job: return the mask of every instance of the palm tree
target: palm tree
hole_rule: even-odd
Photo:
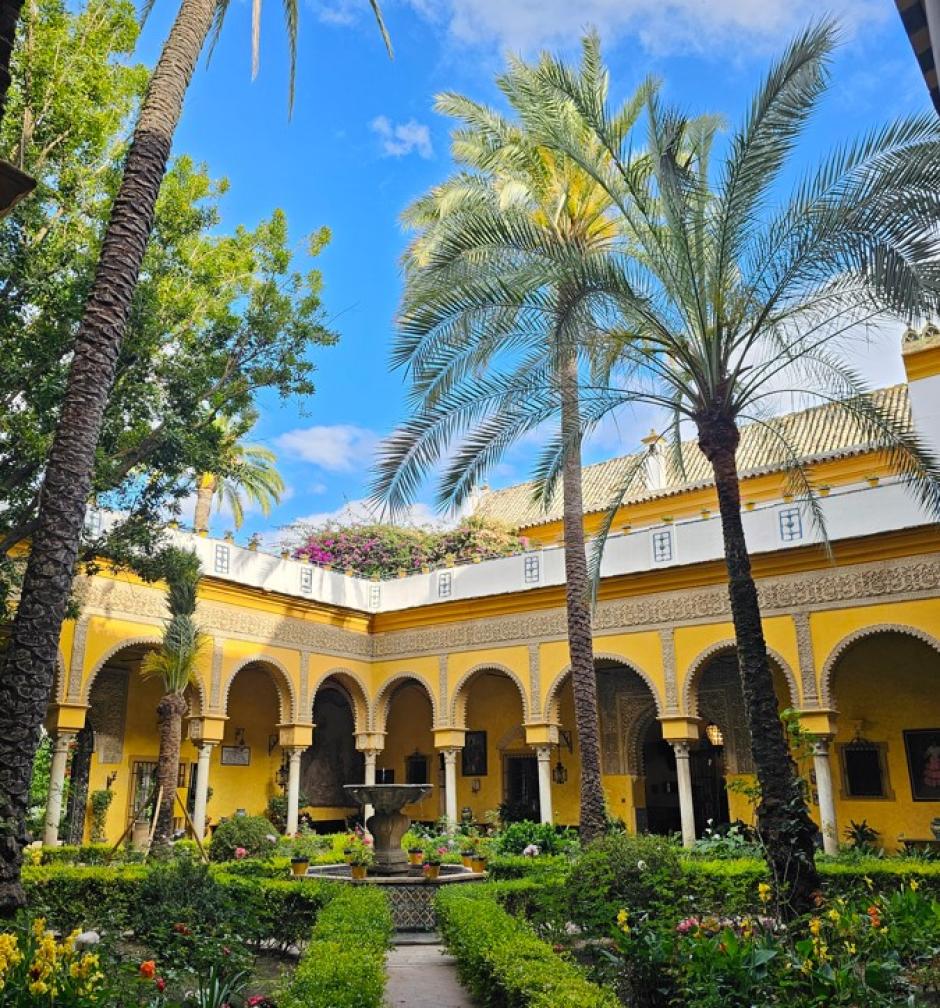
[[[256,410],[249,410],[238,420],[228,417],[219,417],[215,422],[219,437],[220,448],[217,471],[203,473],[198,477],[194,524],[196,532],[208,530],[212,502],[215,498],[219,509],[226,503],[231,510],[235,527],[240,528],[243,522],[245,499],[258,505],[264,515],[269,514],[272,505],[278,503],[285,488],[283,479],[275,467],[276,457],[274,452],[263,446],[244,443],[241,439],[254,425],[258,417]]]
[[[154,210],[188,85],[213,24],[220,27],[228,0],[182,0],[143,101],[103,240],[98,264],[73,349],[73,357],[57,427],[43,479],[36,527],[0,681],[0,915],[13,913],[25,900],[19,877],[30,771],[52,685],[57,647],[71,586],[91,484],[94,456],[139,273],[153,222]],[[291,54],[291,102],[293,93],[297,13],[297,0],[286,0],[285,11]],[[378,0],[369,0],[386,41]],[[261,5],[253,3],[255,25]]]
[[[790,486],[823,532],[823,511],[800,447],[772,416],[782,394],[829,406],[808,415],[817,427],[849,420],[874,449],[883,451],[931,511],[940,511],[940,469],[910,425],[880,408],[845,358],[854,334],[887,313],[909,319],[937,313],[940,254],[940,125],[932,112],[893,122],[834,150],[786,195],[782,180],[805,124],[826,90],[828,62],[836,40],[833,25],[821,22],[796,38],[762,84],[741,127],[734,132],[717,174],[710,166],[714,129],[691,123],[650,96],[648,104],[648,177],[631,163],[629,142],[579,73],[556,60],[543,60],[530,86],[539,93],[542,116],[531,129],[546,146],[578,163],[616,204],[629,252],[618,264],[600,263],[592,282],[608,293],[619,366],[629,379],[591,389],[590,403],[597,414],[640,402],[662,409],[670,421],[673,463],[680,478],[684,468],[681,425],[694,429],[698,448],[710,464],[718,498],[730,597],[751,746],[760,788],[759,829],[784,913],[807,911],[818,883],[814,862],[814,825],[810,819],[779,717],[741,513],[737,450],[744,422],[765,453],[787,469]],[[611,503],[594,559],[598,563],[603,539],[630,485],[626,484]],[[573,143],[572,123],[590,132],[591,144]]]
[[[157,706],[159,738],[159,751],[156,783],[160,797],[154,843],[158,848],[172,841],[173,809],[177,790],[182,732],[182,718],[187,713],[186,688],[197,680],[197,661],[204,647],[205,639],[195,622],[196,594],[200,571],[199,559],[194,553],[171,547],[163,550],[159,561],[167,587],[166,594],[170,617],[165,626],[161,647],[146,654],[140,667],[143,677],[156,677],[162,681],[164,692]]]
[[[570,159],[533,142],[526,127],[533,97],[527,85],[531,70],[519,60],[497,82],[517,116],[515,120],[457,94],[439,96],[436,108],[461,122],[453,137],[453,154],[463,170],[414,204],[405,219],[419,231],[406,256],[407,284],[393,360],[410,371],[415,413],[384,445],[373,492],[395,510],[410,502],[421,478],[462,437],[443,474],[438,503],[445,508],[459,506],[507,446],[540,423],[558,425],[536,469],[539,499],[548,507],[560,477],[562,486],[567,624],[574,700],[581,758],[580,830],[586,842],[606,829],[591,622],[591,594],[583,529],[581,443],[594,418],[582,408],[579,386],[596,359],[593,337],[597,324],[592,287],[583,282],[592,262],[604,262],[619,241],[607,193]],[[646,84],[617,111],[617,128],[628,132],[652,86]],[[596,80],[597,101],[606,101],[606,81]],[[591,144],[586,129],[573,142]]]

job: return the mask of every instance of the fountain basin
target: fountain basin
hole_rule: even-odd
[[[356,803],[373,806],[373,813],[366,822],[366,827],[372,835],[375,863],[368,873],[375,876],[395,876],[408,874],[410,868],[406,852],[401,848],[401,842],[412,821],[402,810],[405,806],[419,801],[432,792],[432,784],[407,785],[397,784],[364,785],[345,785],[344,789]]]

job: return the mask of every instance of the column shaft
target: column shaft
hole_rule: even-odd
[[[43,844],[50,846],[57,846],[66,771],[70,745],[75,735],[71,733],[61,732],[56,735],[50,769],[50,778],[43,837]]]
[[[377,757],[380,751],[376,749],[368,749],[363,750],[364,760],[364,784],[368,786],[374,785],[376,781],[376,773]],[[367,804],[363,806],[363,823],[365,828],[368,828],[367,824],[374,812],[373,806]]]
[[[193,815],[193,825],[197,836],[201,841],[205,835],[210,766],[213,743],[204,742],[199,745],[195,789]]]
[[[458,821],[457,796],[457,782],[456,767],[457,757],[460,750],[456,748],[444,748],[443,752],[445,777],[445,813],[448,824],[448,828],[453,829]]]
[[[690,763],[689,741],[677,741],[672,743],[676,758],[677,778],[679,793],[681,828],[682,839],[684,847],[690,847],[694,845],[696,838],[694,809]]]
[[[548,823],[553,822],[551,763],[551,747],[547,746],[536,746],[538,777],[538,782],[540,817],[541,822]]]
[[[820,823],[825,854],[838,854],[838,832],[829,752],[830,740],[826,737],[816,737],[813,746],[813,755],[820,814]]]
[[[292,747],[288,751],[288,777],[287,800],[287,812],[285,834],[289,836],[295,835],[298,829],[299,810],[300,774],[301,749]]]

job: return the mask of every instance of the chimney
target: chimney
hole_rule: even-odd
[[[648,489],[652,491],[659,491],[666,488],[666,472],[661,444],[662,436],[651,429],[650,434],[642,439],[642,443],[647,447],[646,472],[646,480]]]

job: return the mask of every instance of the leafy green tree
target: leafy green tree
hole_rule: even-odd
[[[460,95],[443,94],[436,107],[459,120],[451,148],[461,171],[412,205],[405,218],[419,231],[407,254],[407,284],[393,360],[408,370],[413,383],[414,414],[384,445],[374,491],[395,510],[410,501],[427,470],[447,455],[438,500],[443,507],[459,506],[510,444],[544,424],[552,429],[537,467],[539,500],[547,506],[560,480],[563,506],[567,626],[576,722],[581,753],[580,828],[585,841],[600,835],[606,828],[591,621],[592,602],[583,525],[581,444],[593,418],[585,410],[580,388],[604,361],[594,336],[599,326],[594,288],[585,277],[617,251],[618,239],[609,193],[572,159],[540,144],[528,124],[541,113],[528,86],[532,68],[514,60],[497,82],[513,111],[513,119]],[[637,116],[650,86],[646,84],[614,113],[619,130],[627,132]],[[607,104],[607,81],[589,77],[595,52],[587,51],[579,80],[598,104]],[[592,145],[587,128],[573,127],[572,143]]]
[[[213,224],[212,186],[197,193],[199,173],[182,161],[172,170],[161,196],[171,142],[188,82],[214,16],[225,11],[210,0],[183,0],[159,63],[150,79],[138,68],[132,80],[117,70],[108,38],[129,50],[136,32],[127,4],[96,0],[78,23],[64,7],[37,0],[37,20],[47,32],[48,49],[38,38],[16,50],[20,118],[6,115],[7,146],[16,145],[17,127],[28,140],[20,157],[30,170],[40,161],[42,191],[22,206],[23,214],[43,211],[53,196],[52,217],[21,236],[18,226],[5,231],[1,250],[12,257],[3,280],[9,298],[25,276],[35,283],[29,295],[2,309],[11,333],[40,313],[39,346],[27,361],[22,330],[14,356],[26,378],[9,383],[0,394],[9,396],[3,418],[19,411],[21,388],[34,388],[33,358],[54,363],[50,379],[37,384],[50,398],[40,411],[39,433],[24,442],[24,462],[0,476],[18,503],[19,516],[6,532],[6,546],[29,535],[31,545],[0,687],[0,913],[24,899],[18,877],[29,772],[52,681],[56,648],[82,537],[86,508],[93,494],[121,507],[132,497],[132,520],[123,524],[123,545],[149,542],[149,522],[178,488],[177,473],[204,472],[213,456],[213,419],[245,409],[257,387],[274,387],[286,395],[309,386],[309,367],[304,364],[311,336],[322,336],[317,288],[292,270],[286,247],[286,220],[279,212],[257,229],[218,239],[202,233]],[[139,94],[144,93],[129,146],[117,126],[131,117]],[[59,250],[58,271],[41,272],[39,261]],[[122,407],[108,411],[114,386],[128,392]],[[69,147],[78,154],[75,164],[55,167]],[[174,175],[190,198],[174,201]],[[64,315],[54,311],[59,296],[72,298]],[[90,147],[74,142],[72,116],[76,131],[85,131]],[[60,224],[76,229],[59,243]],[[68,269],[73,253],[80,269]],[[12,433],[6,447],[21,443]],[[152,312],[155,303],[172,309]],[[71,60],[54,59],[67,50]]]
[[[884,451],[931,512],[940,511],[940,469],[909,423],[879,406],[845,358],[847,334],[886,313],[915,318],[937,314],[940,271],[940,126],[933,112],[891,122],[830,152],[786,193],[783,186],[805,125],[825,94],[835,29],[822,22],[799,34],[765,78],[716,170],[711,159],[715,126],[691,121],[650,96],[645,134],[649,157],[638,171],[632,138],[624,134],[583,74],[546,57],[528,81],[542,114],[532,127],[545,145],[574,160],[609,194],[625,238],[622,260],[594,270],[591,280],[608,299],[607,337],[623,381],[597,388],[591,396],[596,416],[637,402],[662,409],[671,420],[673,462],[680,477],[684,469],[681,426],[688,424],[711,468],[719,503],[731,608],[753,758],[760,788],[758,827],[782,906],[793,915],[810,909],[819,882],[814,865],[815,826],[810,819],[778,710],[742,518],[737,453],[743,422],[761,442],[766,457],[789,469],[790,490],[801,498],[820,528],[824,517],[800,446],[771,413],[782,392],[828,406],[807,415],[810,442],[825,424],[850,422],[874,449]],[[598,547],[633,481],[628,479],[611,504]],[[593,80],[607,79],[602,61],[591,58]]]
[[[226,503],[231,511],[235,527],[240,528],[243,522],[245,500],[257,504],[265,515],[269,514],[272,504],[278,503],[285,488],[284,480],[276,469],[276,454],[265,446],[246,444],[242,439],[258,420],[257,410],[248,409],[239,417],[220,416],[216,421],[219,434],[219,457],[213,469],[202,473],[198,478],[194,522],[195,531],[208,530],[213,498],[220,509]]]
[[[165,691],[157,706],[159,749],[156,783],[160,797],[154,840],[156,848],[167,845],[172,840],[174,803],[176,799],[182,732],[182,719],[188,709],[185,690],[197,681],[197,665],[206,641],[195,620],[196,597],[200,571],[198,556],[188,551],[168,546],[154,559],[153,572],[159,572],[166,584],[166,596],[170,617],[165,626],[160,648],[146,653],[141,664],[141,674],[146,678],[158,678]]]

